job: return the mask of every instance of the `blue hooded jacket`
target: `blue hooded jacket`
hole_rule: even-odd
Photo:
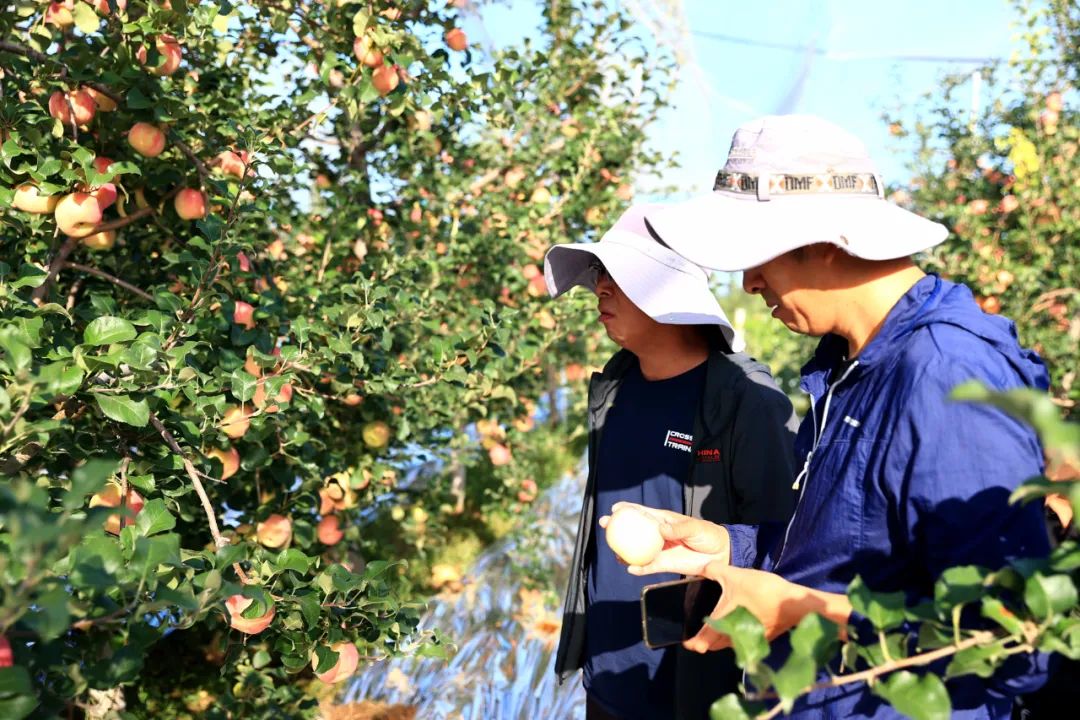
[[[855,361],[845,365],[846,340],[832,335],[823,338],[812,360],[803,368],[802,389],[811,396],[812,410],[801,424],[796,441],[799,501],[787,528],[731,526],[732,563],[746,567],[758,565],[796,583],[840,594],[858,574],[873,591],[905,591],[910,602],[933,596],[933,583],[947,567],[973,564],[995,569],[1012,559],[1047,555],[1050,543],[1039,503],[1010,507],[1007,497],[1019,484],[1043,471],[1043,451],[1033,430],[1000,411],[985,405],[949,401],[947,396],[956,385],[975,379],[998,391],[1023,386],[1047,390],[1047,369],[1035,353],[1019,346],[1012,321],[981,312],[968,288],[930,274],[915,284],[891,311],[880,330]],[[948,682],[955,718],[1009,718],[1013,695],[1035,689],[1045,681],[1044,657],[1017,656],[991,680],[965,676]],[[902,717],[860,683],[812,695],[797,702],[793,717]]]

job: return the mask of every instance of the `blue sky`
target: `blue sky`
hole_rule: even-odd
[[[659,5],[681,5],[690,32],[685,47],[689,61],[683,68],[671,109],[653,130],[653,145],[679,157],[682,167],[663,179],[689,193],[708,187],[725,157],[732,133],[738,125],[759,115],[782,112],[817,113],[844,126],[864,139],[887,183],[906,179],[904,150],[890,135],[881,114],[899,108],[908,110],[948,72],[970,72],[977,64],[898,60],[887,56],[1007,58],[1013,47],[1015,11],[1007,0],[920,0],[890,3],[849,0],[775,0],[771,3],[728,0],[652,0]],[[482,8],[483,26],[471,20],[481,43],[497,37],[497,45],[518,41],[536,21],[535,4],[526,0],[518,0],[508,7],[497,5]],[[759,47],[748,43],[813,47],[810,51]],[[650,0],[636,0],[639,5],[651,6]]]

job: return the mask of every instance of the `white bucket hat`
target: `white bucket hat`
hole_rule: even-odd
[[[862,142],[845,130],[820,118],[804,114],[763,117],[740,127],[734,134],[727,161],[716,177],[713,192],[647,213],[648,223],[665,244],[692,261],[707,268],[733,272],[755,267],[798,247],[823,242],[835,244],[854,256],[870,260],[885,260],[908,256],[939,244],[947,238],[947,228],[885,201],[882,181]]]
[[[579,285],[595,291],[596,275],[592,267],[595,258],[600,261],[609,275],[631,302],[653,319],[664,324],[691,324],[718,325],[732,350],[737,351],[744,349],[744,341],[736,333],[709,287],[707,274],[705,270],[680,256],[653,238],[645,222],[646,213],[658,210],[663,206],[639,204],[628,209],[598,242],[555,245],[547,251],[544,264],[545,279],[549,293],[554,298]]]

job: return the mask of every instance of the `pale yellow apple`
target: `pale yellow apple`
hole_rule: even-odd
[[[629,565],[645,566],[652,562],[663,548],[664,542],[657,521],[633,508],[623,508],[614,513],[610,518],[605,534],[605,538],[612,551]]]
[[[232,406],[226,410],[221,422],[221,430],[229,437],[235,439],[242,437],[248,430],[250,425],[249,414],[242,406]]]
[[[37,186],[31,183],[24,183],[16,188],[12,205],[17,209],[34,214],[44,214],[53,213],[61,197],[60,195],[43,196],[39,194]]]
[[[65,234],[77,238],[85,237],[93,233],[97,225],[101,222],[103,210],[99,199],[91,193],[83,192],[78,192],[63,196],[55,206],[54,215],[58,228]]]
[[[113,230],[95,233],[81,238],[81,244],[91,250],[100,251],[109,250],[114,246],[117,236],[117,232]]]
[[[225,480],[233,476],[239,470],[241,458],[235,447],[230,446],[226,449],[214,447],[205,453],[207,457],[214,458],[221,462],[223,466],[221,480]]]
[[[383,421],[372,421],[365,424],[362,429],[362,439],[367,446],[373,449],[380,449],[385,447],[388,443],[390,439],[391,433],[389,426]]]

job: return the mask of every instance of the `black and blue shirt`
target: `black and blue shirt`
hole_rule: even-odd
[[[659,574],[643,577],[630,576],[604,540],[604,531],[596,524],[600,515],[609,514],[613,503],[627,501],[683,513],[683,483],[691,468],[694,417],[705,382],[705,363],[677,376],[659,381],[646,381],[636,361],[630,367],[606,420],[598,457],[596,514],[588,556],[584,685],[590,696],[613,714],[625,719],[646,718],[657,720],[674,717],[675,659],[673,648],[653,650],[643,644],[639,596],[644,585],[675,579],[679,576]]]

